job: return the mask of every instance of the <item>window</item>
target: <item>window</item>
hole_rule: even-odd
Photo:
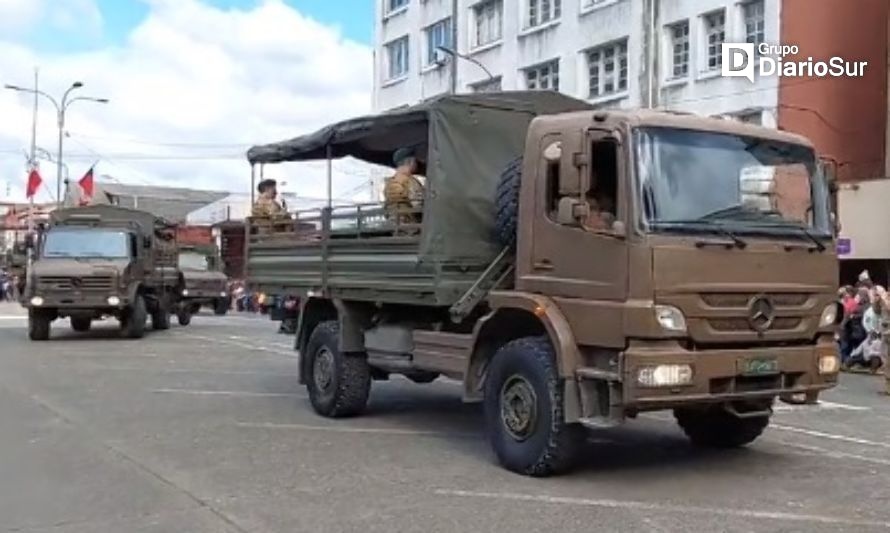
[[[765,16],[764,0],[755,0],[742,5],[745,28],[746,42],[754,44],[756,49],[757,45],[765,41]]]
[[[589,82],[589,98],[596,98],[623,92],[627,90],[628,78],[627,45],[627,39],[623,41],[602,46],[591,49],[586,52],[587,58]]]
[[[480,47],[497,41],[502,38],[503,0],[487,0],[474,6],[473,11],[475,26],[475,31],[473,45],[475,47]]]
[[[535,27],[560,18],[561,14],[561,0],[527,0],[528,12],[527,27]]]
[[[530,90],[550,90],[559,91],[559,61],[555,60],[547,63],[525,69],[526,87]]]
[[[706,71],[720,69],[722,64],[722,45],[725,40],[725,12],[722,10],[708,14],[703,15],[704,28],[707,41],[707,49],[706,58],[707,58]]]
[[[590,210],[586,221],[582,224],[586,229],[594,231],[608,231],[613,230],[617,215],[618,181],[618,163],[617,159],[618,147],[615,141],[610,139],[593,141],[591,156],[592,162],[590,169],[590,187],[585,194],[585,198]]]
[[[385,10],[386,14],[390,14],[397,11],[407,7],[410,0],[383,0],[385,3]]]
[[[582,0],[582,11],[590,10],[601,5],[617,2],[619,0]]]
[[[387,71],[387,79],[395,79],[407,75],[409,68],[409,39],[407,35],[385,45],[388,64]]]
[[[485,93],[498,92],[502,90],[502,77],[496,77],[489,80],[487,80],[470,85],[470,87],[473,93]]]
[[[689,21],[683,21],[668,26],[668,35],[670,42],[670,70],[670,79],[677,79],[687,77],[689,69],[689,52],[690,48],[689,37]]]
[[[447,18],[436,23],[425,29],[427,51],[425,65],[432,65],[437,64],[441,53],[438,49],[440,47],[452,48],[452,38],[451,19]]]

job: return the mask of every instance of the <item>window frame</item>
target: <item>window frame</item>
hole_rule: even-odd
[[[587,100],[593,100],[611,99],[625,95],[629,92],[629,36],[586,49],[583,53],[587,74]],[[596,66],[597,91],[594,95],[594,66]],[[606,69],[607,59],[611,59],[612,67],[610,71]],[[613,86],[612,90],[606,90],[606,86],[610,81]],[[611,52],[610,58],[606,57],[606,51]],[[594,54],[598,57],[593,59]]]
[[[403,12],[409,8],[411,0],[382,0],[383,2],[384,10],[383,8],[384,19],[397,14]],[[393,2],[401,2],[401,4],[395,7],[392,6]]]
[[[471,49],[477,49],[493,45],[496,43],[503,41],[504,19],[504,0],[482,0],[469,7],[472,14],[472,26],[470,29]],[[483,41],[480,38],[483,26],[491,31],[492,26],[496,28],[496,38],[490,34],[488,40]],[[488,24],[483,25],[482,21],[490,21],[495,19],[496,25]],[[493,6],[490,12],[492,14],[491,18],[487,15],[489,6]]]
[[[560,58],[553,59],[522,68],[523,79],[527,90],[553,90],[559,93],[560,87]],[[530,74],[534,72],[537,81],[545,78],[541,73],[545,68],[548,69],[546,78],[550,87],[542,88],[539,81],[537,82],[535,87],[531,87],[529,82],[530,78]],[[555,87],[553,82],[555,78]]]
[[[750,43],[755,45],[755,52],[760,43],[766,42],[766,9],[765,0],[748,0],[740,4],[742,32],[745,37],[745,42]],[[754,28],[753,33],[748,24],[753,22]],[[752,16],[748,9],[756,9]],[[751,41],[753,35],[755,40]]]
[[[562,14],[562,0],[524,0],[523,5],[524,9],[519,13],[523,21],[521,27],[527,30],[533,30],[557,23],[561,20]],[[543,16],[546,12],[546,18]]]
[[[406,34],[384,44],[384,49],[386,52],[386,57],[385,82],[390,82],[402,79],[406,77],[410,74],[410,35]],[[394,74],[393,67],[394,67],[393,54],[393,50],[396,45],[404,42],[404,70]]]
[[[719,72],[722,67],[722,44],[727,42],[727,12],[725,8],[720,8],[700,15],[702,32],[703,48],[701,72],[705,74]],[[712,17],[720,17],[721,21],[719,27],[719,31],[713,31],[719,25],[711,25]],[[720,34],[719,42],[716,38],[712,41],[711,37]],[[714,65],[711,65],[712,59],[714,60]]]
[[[425,49],[423,68],[432,68],[441,66],[439,59],[437,48],[443,46],[452,49],[454,48],[453,37],[453,24],[452,17],[448,16],[441,19],[425,27],[422,31],[424,37]],[[434,45],[432,41],[433,36],[433,32],[444,25],[445,29],[444,36],[445,41]]]
[[[666,72],[665,80],[670,82],[687,79],[690,75],[692,70],[691,65],[692,56],[691,51],[692,45],[691,24],[689,18],[675,21],[664,26],[665,36],[667,45],[665,49],[668,68]],[[681,28],[685,29],[685,35],[680,36],[686,40],[678,40],[676,31]],[[678,65],[685,67],[679,75],[677,72]],[[678,52],[677,47],[680,44],[685,45],[684,49]],[[683,58],[684,62],[680,64],[677,63],[678,56]]]

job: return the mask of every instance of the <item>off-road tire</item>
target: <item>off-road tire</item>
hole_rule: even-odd
[[[499,462],[507,469],[524,475],[543,477],[566,472],[574,466],[584,439],[584,429],[578,424],[565,423],[564,415],[563,380],[558,376],[554,351],[547,337],[525,337],[507,343],[496,352],[489,366],[485,380],[484,395],[484,409],[487,435]],[[502,397],[508,382],[514,380],[518,376],[532,388],[536,400],[534,404],[535,422],[531,425],[530,434],[521,440],[512,435],[502,414]]]
[[[216,316],[223,316],[227,314],[229,310],[230,306],[230,300],[226,298],[219,298],[214,300],[213,311]]]
[[[495,206],[495,236],[498,242],[503,246],[515,247],[517,239],[519,204],[522,165],[523,159],[519,157],[510,162],[501,174],[496,191]]]
[[[747,418],[740,418],[718,406],[702,409],[678,409],[674,411],[675,418],[683,431],[693,444],[699,447],[725,449],[741,447],[751,443],[761,435],[770,422],[770,416]]]
[[[72,329],[77,332],[86,332],[91,329],[92,319],[88,317],[71,317],[70,321]]]
[[[146,327],[147,313],[146,303],[144,297],[140,295],[136,295],[125,315],[122,321],[122,333],[124,337],[132,339],[139,339],[144,337]]]
[[[365,353],[351,354],[341,353],[339,349],[339,325],[337,321],[327,321],[317,325],[310,335],[305,355],[309,360],[307,365],[308,371],[307,388],[312,406],[317,413],[326,417],[335,418],[359,415],[366,407],[370,391],[371,381],[371,370]],[[325,389],[319,388],[316,382],[316,366],[325,350],[332,358],[330,381]]]
[[[52,321],[48,314],[39,310],[30,309],[28,317],[28,333],[30,341],[45,341],[49,340],[51,332],[51,323]]]
[[[156,310],[151,314],[152,328],[154,330],[161,331],[170,329],[171,321],[170,310],[163,302],[159,302]]]
[[[191,323],[192,315],[187,309],[180,311],[177,315],[177,321],[180,326],[187,326]]]

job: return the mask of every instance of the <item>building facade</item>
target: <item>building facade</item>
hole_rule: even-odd
[[[812,138],[821,154],[834,163],[841,180],[869,179],[885,175],[888,104],[887,100],[888,14],[890,3],[885,0],[377,0],[374,105],[377,112],[409,105],[443,93],[532,89],[557,90],[603,107],[651,107],[728,117],[798,132]],[[865,76],[857,78],[795,78],[757,75],[753,80],[721,77],[722,43],[797,44],[800,53],[782,59],[793,61],[838,57],[869,63]]]

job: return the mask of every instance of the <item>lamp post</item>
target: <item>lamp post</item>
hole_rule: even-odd
[[[451,56],[455,59],[462,59],[474,64],[484,71],[488,77],[488,81],[495,82],[496,78],[488,69],[486,66],[474,58],[456,51],[454,49],[443,46],[438,46],[436,49]],[[456,86],[456,80],[452,84]],[[452,72],[456,72],[455,68]]]
[[[48,94],[37,89],[26,88],[13,85],[5,85],[6,89],[43,96],[47,99],[55,106],[57,113],[58,137],[58,149],[56,158],[57,166],[57,174],[56,197],[58,205],[62,206],[63,198],[61,189],[63,168],[63,147],[65,120],[66,113],[70,105],[77,101],[89,101],[103,104],[108,103],[108,99],[91,97],[75,97],[68,100],[72,92],[83,87],[83,82],[76,81],[64,92],[60,102]],[[67,196],[67,183],[65,196]]]

